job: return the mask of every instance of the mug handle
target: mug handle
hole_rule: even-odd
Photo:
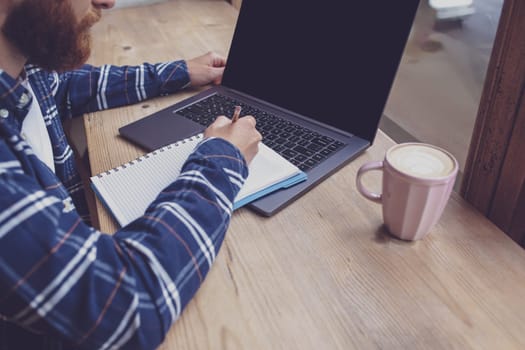
[[[365,174],[363,173],[373,170],[383,170],[383,161],[376,161],[367,163],[363,164],[358,171],[356,179],[356,183],[358,191],[365,197],[370,200],[377,203],[382,203],[382,194],[378,194],[368,191],[363,185],[361,181],[361,177]]]

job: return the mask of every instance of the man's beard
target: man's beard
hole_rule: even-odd
[[[23,55],[27,57],[30,62],[48,70],[64,71],[76,68],[85,63],[91,53],[91,37],[89,31],[90,27],[100,19],[101,13],[99,9],[93,8],[78,22],[71,5],[71,0],[23,0],[21,3],[13,6],[7,17],[2,30],[8,40],[18,48]]]

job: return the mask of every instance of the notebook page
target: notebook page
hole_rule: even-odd
[[[249,175],[244,185],[238,194],[235,199],[236,202],[252,194],[260,191],[267,187],[280,182],[293,176],[301,171],[297,167],[285,159],[273,150],[261,142],[259,145],[259,151],[250,165],[249,170]]]
[[[93,187],[98,196],[109,209],[119,224],[124,226],[142,215],[162,190],[175,181],[188,157],[202,139],[202,133],[192,138],[162,148],[121,166],[95,176],[91,177]],[[251,163],[249,169],[249,175],[244,185],[236,197],[234,202],[245,204],[254,199],[258,198],[257,194],[268,188],[300,174],[304,175],[300,180],[304,180],[306,176],[297,167],[260,142],[258,153]]]
[[[162,190],[174,181],[179,174],[185,161],[202,138],[202,134],[197,136],[150,153],[127,164],[91,178],[96,192],[110,209],[118,222],[122,227],[142,215],[150,204]]]

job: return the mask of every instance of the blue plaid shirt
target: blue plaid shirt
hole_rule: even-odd
[[[203,140],[181,170],[186,176],[169,185],[150,206],[143,216],[111,236],[100,232],[87,224],[87,208],[80,178],[75,166],[73,153],[62,130],[62,121],[85,113],[124,105],[176,91],[188,85],[189,78],[185,61],[177,61],[158,65],[145,64],[134,67],[94,66],[86,65],[77,70],[61,74],[46,72],[32,65],[25,66],[25,73],[35,93],[32,97],[18,79],[14,79],[0,70],[0,317],[0,348],[41,349],[55,344],[60,348],[105,349],[114,348],[137,349],[154,349],[163,341],[166,333],[200,286],[214,261],[224,237],[231,216],[232,201],[247,177],[247,167],[239,151],[229,143],[220,139]],[[53,148],[55,174],[36,156],[20,134],[22,122],[33,99],[40,105]]]

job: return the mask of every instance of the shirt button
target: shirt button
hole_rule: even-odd
[[[23,93],[20,98],[19,101],[20,104],[22,105],[26,105],[29,101],[29,96],[25,93]]]
[[[9,115],[9,113],[7,109],[0,109],[0,117],[3,118],[7,118]]]

